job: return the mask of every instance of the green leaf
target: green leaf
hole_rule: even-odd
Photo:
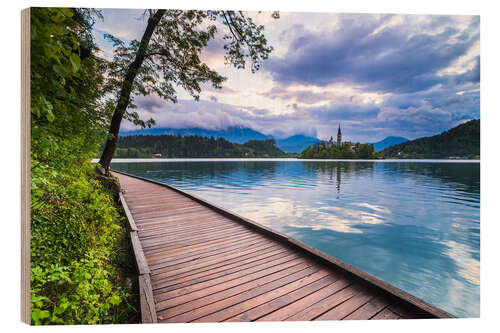
[[[45,310],[41,310],[36,308],[31,311],[31,317],[35,324],[37,325],[41,323],[41,321],[39,320],[50,317],[50,315],[49,311]]]
[[[70,61],[73,68],[74,73],[75,72],[79,70],[81,63],[80,57],[75,53],[72,53],[70,57]]]
[[[109,298],[109,302],[113,305],[117,305],[121,303],[121,301],[119,297],[115,295]]]
[[[47,119],[49,122],[53,122],[55,120],[55,116],[52,111],[51,109],[47,109],[47,116],[46,114]]]

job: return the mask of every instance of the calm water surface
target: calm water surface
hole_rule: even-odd
[[[186,161],[113,163],[111,168],[167,183],[200,196],[212,202],[288,235],[338,258],[457,316],[464,317],[479,317],[480,246],[480,163],[411,162],[267,161],[236,160],[232,161]]]

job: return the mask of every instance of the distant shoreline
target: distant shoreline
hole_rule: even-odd
[[[402,163],[406,162],[425,163],[480,163],[480,159],[399,159],[309,159],[287,158],[114,158],[111,163],[135,163],[150,162],[159,163],[163,162],[167,163],[172,162],[236,162],[253,161],[257,162],[262,161],[271,161],[298,162],[302,161],[309,162],[364,162],[387,163]],[[96,163],[100,160],[92,158],[91,162]]]

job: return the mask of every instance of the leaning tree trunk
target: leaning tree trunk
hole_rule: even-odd
[[[148,19],[148,23],[145,31],[141,39],[140,45],[133,62],[132,63],[127,70],[122,84],[119,98],[113,114],[104,149],[99,162],[101,166],[105,169],[106,174],[109,173],[109,167],[116,149],[118,136],[121,122],[128,106],[130,101],[130,96],[132,89],[133,83],[139,70],[141,67],[145,57],[147,48],[153,33],[160,20],[164,14],[166,10],[157,10],[155,14]]]

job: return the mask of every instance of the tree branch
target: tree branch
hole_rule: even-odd
[[[223,10],[222,13],[222,14],[226,22],[228,27],[229,27],[230,31],[234,38],[238,41],[240,41],[240,40],[236,35],[233,30],[231,26],[231,24],[228,20]],[[229,16],[229,13],[228,14]]]

